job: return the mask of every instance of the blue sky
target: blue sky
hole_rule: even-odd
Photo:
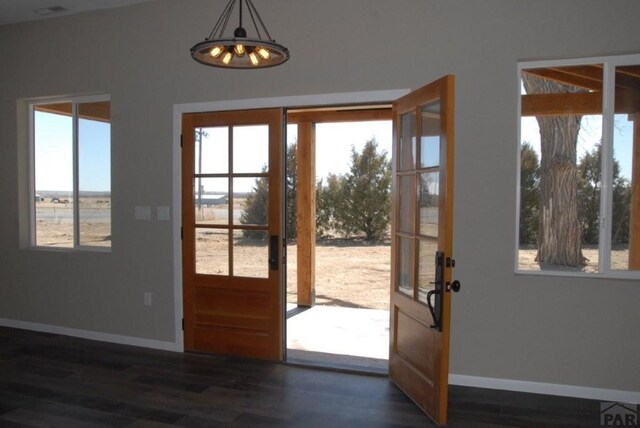
[[[391,159],[391,144],[392,136],[391,121],[368,121],[370,122],[325,123],[316,125],[316,179],[325,178],[329,173],[344,174],[349,170],[352,146],[357,151],[361,151],[367,141],[374,137],[378,143],[378,148],[387,152],[387,157]],[[268,129],[266,125],[234,127],[234,150],[241,152],[234,154],[234,172],[259,173],[266,162],[268,154]],[[203,139],[202,150],[202,173],[227,173],[228,143],[228,131],[226,127],[206,127],[207,136]],[[206,193],[225,193],[228,183],[226,179],[204,178],[202,184]],[[234,192],[250,192],[255,179],[245,178],[234,181]],[[287,127],[287,144],[293,144],[297,137],[297,126],[290,123]],[[198,167],[198,153],[196,149],[196,171]]]
[[[629,180],[631,179],[632,161],[633,133],[633,122],[628,121],[627,115],[615,115],[614,124],[614,157],[618,162],[620,166],[620,175],[625,177]],[[602,140],[602,116],[597,116],[583,116],[577,144],[577,160],[579,161],[586,152],[591,151],[596,144]],[[521,123],[521,141],[530,143],[540,156],[540,139],[539,128],[535,117],[523,117]]]
[[[72,121],[71,117],[62,115],[36,111],[34,132],[35,144],[35,175],[36,191],[72,191],[73,187]],[[110,124],[91,120],[79,119],[79,167],[80,191],[110,191]]]

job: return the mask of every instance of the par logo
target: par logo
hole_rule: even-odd
[[[615,402],[601,402],[600,421],[602,426],[638,426],[638,404],[630,404]]]

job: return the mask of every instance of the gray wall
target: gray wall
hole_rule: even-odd
[[[172,105],[182,103],[418,87],[449,72],[457,76],[455,236],[456,276],[463,284],[463,291],[454,297],[450,372],[458,374],[640,391],[639,281],[524,276],[513,274],[515,237],[517,61],[522,59],[565,58],[634,52],[640,48],[640,3],[636,0],[534,0],[271,0],[257,4],[272,34],[291,49],[292,59],[281,67],[254,72],[237,72],[203,67],[190,59],[188,48],[207,34],[224,2],[204,0],[160,0],[140,5],[68,17],[0,27],[0,318],[12,319],[166,341],[174,341],[173,251],[171,222],[136,222],[133,217],[134,205],[170,205],[172,200]],[[17,100],[23,98],[108,91],[112,95],[113,249],[111,254],[74,254],[20,249],[26,216],[24,141],[18,141]],[[143,307],[142,291],[153,291],[154,306]]]

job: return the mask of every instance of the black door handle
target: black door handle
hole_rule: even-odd
[[[442,331],[442,311],[444,294],[443,291],[443,283],[445,264],[445,257],[443,252],[437,251],[435,257],[435,281],[430,284],[434,284],[434,289],[429,291],[427,294],[427,305],[431,314],[433,319],[433,323],[430,327],[438,331]],[[432,303],[432,296],[434,300]]]
[[[269,256],[268,261],[270,270],[278,270],[278,263],[279,243],[279,239],[277,235],[270,235]]]
[[[430,325],[431,328],[441,331],[440,319],[439,318],[438,313],[436,313],[436,309],[434,303],[432,303],[432,297],[436,295],[436,299],[440,295],[441,291],[438,289],[430,290],[427,294],[427,302],[428,308],[431,314],[435,324]]]
[[[458,292],[460,291],[461,285],[460,281],[456,280],[455,280],[451,283],[450,287],[452,291],[457,293]]]

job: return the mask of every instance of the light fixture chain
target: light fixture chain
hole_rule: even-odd
[[[220,29],[220,31],[216,37],[222,37],[225,30],[228,22],[230,18],[231,12],[237,0],[229,0],[223,12],[220,16],[213,29],[207,39],[213,38],[217,31]]]
[[[232,11],[235,6],[237,2],[237,0],[232,0],[230,1],[231,5],[228,11],[227,12],[223,26],[218,36],[218,38],[222,38],[225,30],[226,30],[227,25],[231,16]]]
[[[253,10],[252,17],[253,20],[253,14],[254,12],[268,39],[269,40],[273,40],[270,35],[257,10],[253,4],[252,0],[245,0],[248,5],[250,10]],[[257,26],[256,26],[255,19],[254,21],[254,25],[256,28],[256,31],[260,34]]]
[[[262,39],[262,36],[260,31],[256,23],[252,9],[248,6],[249,13],[255,29],[257,33],[259,39]]]

